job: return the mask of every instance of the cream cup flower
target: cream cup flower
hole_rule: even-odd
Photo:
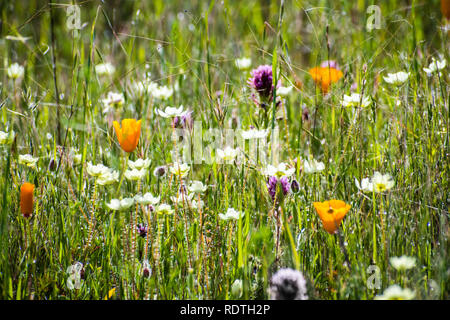
[[[366,178],[362,179],[361,184],[359,182],[355,177],[355,183],[358,189],[364,192],[372,192],[373,190],[373,188],[372,183],[371,183],[369,178]]]
[[[414,299],[416,293],[407,288],[403,290],[400,286],[396,285],[392,285],[386,289],[382,295],[378,296],[375,297],[375,300],[410,300]]]
[[[352,93],[350,96],[344,95],[342,102],[341,100],[341,105],[345,107],[356,107],[360,105],[360,101],[361,103],[361,107],[365,107],[369,105],[370,105],[371,102],[369,98],[367,97],[363,97],[361,100],[361,95],[357,93]]]
[[[170,98],[173,94],[174,90],[173,89],[166,86],[153,86],[148,88],[150,89],[152,95],[157,99],[162,100],[166,100]]]
[[[245,214],[246,213],[237,211],[233,208],[229,208],[225,214],[223,214],[219,213],[219,218],[226,221],[232,219],[237,220],[245,215]]]
[[[111,199],[110,203],[106,203],[106,206],[110,209],[115,211],[120,210],[124,210],[130,208],[134,203],[134,199],[132,198],[125,198],[121,200],[117,199]]]
[[[399,84],[403,83],[407,80],[409,76],[409,71],[408,73],[402,71],[395,73],[388,73],[386,78],[386,76],[383,77],[384,81],[390,84]]]
[[[244,58],[239,58],[235,60],[235,66],[240,70],[247,70],[250,68],[251,64],[251,58],[243,57]]]
[[[107,62],[105,63],[98,64],[95,66],[95,70],[98,75],[110,75],[114,74],[115,70],[115,68],[111,63]]]
[[[238,149],[234,149],[228,146],[224,149],[223,150],[218,148],[217,151],[217,156],[225,161],[230,161],[235,159],[238,154]]]
[[[109,185],[119,181],[119,172],[117,171],[110,170],[103,172],[99,177],[98,175],[96,182],[100,185]]]
[[[7,132],[0,131],[0,144],[6,144],[4,145],[10,144],[14,141],[15,133],[12,129],[11,131]]]
[[[293,86],[285,87],[282,86],[276,89],[276,93],[278,96],[285,97],[289,95],[293,88]]]
[[[308,174],[312,173],[316,173],[324,170],[325,168],[325,166],[323,162],[320,162],[314,159],[310,159],[309,161],[307,160],[303,160],[303,168],[304,172]]]
[[[102,164],[92,165],[92,163],[90,161],[88,164],[87,162],[87,167],[86,169],[88,174],[94,177],[98,177],[108,172],[109,172],[110,168],[107,167]]]
[[[188,111],[184,111],[183,108],[185,108],[181,104],[179,108],[171,107],[170,106],[166,107],[164,111],[159,109],[156,109],[156,113],[165,118],[177,117],[181,117],[187,114]]]
[[[207,190],[207,186],[203,185],[204,184],[200,181],[192,181],[191,185],[187,187],[190,192],[197,193],[202,193],[206,191]]]
[[[446,66],[446,61],[447,60],[443,59],[440,61],[438,61],[433,57],[431,62],[428,67],[423,68],[424,71],[429,75],[437,71],[439,71],[445,68]]]
[[[109,92],[106,98],[102,100],[102,102],[105,107],[103,110],[103,113],[107,113],[109,111],[114,107],[120,107],[125,101],[123,93]]]
[[[193,200],[191,204],[191,207],[194,209],[202,209],[204,206],[204,202],[202,200],[198,201],[197,200]]]
[[[128,160],[128,165],[130,169],[138,169],[136,170],[146,169],[150,166],[151,162],[151,160],[149,159],[138,159],[135,161]]]
[[[172,214],[174,211],[170,205],[166,204],[160,204],[160,205],[156,207],[156,212],[159,214]]]
[[[409,257],[404,255],[400,257],[394,257],[390,258],[390,262],[393,267],[398,271],[411,269],[411,268],[415,267],[416,263],[416,259],[413,257]]]
[[[18,158],[19,164],[22,164],[32,168],[35,168],[36,166],[36,164],[39,159],[40,158],[36,158],[29,154],[24,154],[26,155],[19,155],[19,160]]]
[[[268,165],[266,169],[262,172],[266,175],[269,176],[274,176],[278,178],[280,178],[284,176],[289,177],[294,174],[295,170],[295,168],[290,168],[288,169],[286,164],[281,162],[278,166]]]
[[[371,180],[373,191],[378,192],[378,193],[390,190],[394,185],[395,184],[392,178],[389,174],[384,174],[383,176],[380,172],[375,172]]]
[[[137,170],[139,169],[126,170],[124,174],[127,179],[133,181],[142,180],[140,179],[144,178],[147,172],[147,169],[144,168],[144,169]]]
[[[154,205],[158,204],[160,200],[160,196],[156,197],[155,197],[150,193],[146,193],[142,196],[140,195],[136,195],[134,198],[136,201],[137,202],[144,205]]]
[[[176,162],[170,168],[170,172],[174,175],[182,178],[186,177],[190,169],[190,168],[186,163],[182,163],[182,164]]]
[[[265,138],[268,134],[268,130],[264,130],[250,129],[251,130],[244,131],[243,130],[241,134],[243,138],[244,139],[246,140],[251,139],[256,139]]]
[[[10,65],[7,70],[7,74],[9,78],[16,79],[23,77],[24,73],[24,67],[18,64],[19,63],[15,63],[11,65]]]

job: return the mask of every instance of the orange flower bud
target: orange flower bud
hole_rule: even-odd
[[[34,201],[33,200],[34,184],[33,184],[26,182],[21,186],[20,193],[20,207],[22,215],[27,218],[30,217],[33,211],[33,205]]]
[[[332,234],[336,232],[339,227],[341,222],[350,209],[352,207],[341,200],[328,200],[330,201],[318,202],[314,202],[313,204],[322,222],[324,228],[328,233]]]
[[[141,120],[136,121],[135,119],[123,119],[121,125],[116,121],[112,122],[120,145],[123,150],[130,153],[134,151],[136,148],[139,140],[141,127]]]
[[[309,70],[309,73],[312,77],[315,83],[320,86],[323,93],[327,93],[329,89],[330,85],[336,82],[343,77],[343,75],[342,71],[332,67],[316,67]]]
[[[450,20],[450,0],[441,0],[441,11],[443,16],[446,17],[447,20]]]

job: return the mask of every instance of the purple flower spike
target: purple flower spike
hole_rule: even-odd
[[[142,238],[145,238],[147,234],[148,230],[147,226],[142,224],[138,224],[137,226],[137,230],[139,234]]]
[[[272,93],[273,87],[273,83],[272,66],[268,65],[262,65],[255,69],[251,71],[251,76],[253,77],[248,80],[249,85],[257,91],[261,97],[268,98]]]
[[[288,179],[288,177],[284,176],[279,179],[281,180],[279,180],[282,187],[283,195],[287,195],[289,193],[290,189],[290,183]]]
[[[274,200],[276,195],[278,181],[276,177],[275,176],[271,176],[268,181],[267,185],[268,189],[268,191],[272,199]]]

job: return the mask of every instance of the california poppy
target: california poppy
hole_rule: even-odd
[[[450,20],[450,0],[441,0],[441,11],[443,15],[444,16],[445,16],[447,20]]]
[[[24,217],[28,218],[32,214],[33,210],[33,200],[34,184],[33,184],[26,182],[21,186],[20,193],[20,205],[21,213],[22,213]]]
[[[141,127],[141,120],[136,121],[135,119],[123,119],[121,125],[116,121],[112,122],[120,145],[123,150],[130,153],[134,151],[136,148],[139,140]]]
[[[342,71],[332,67],[315,67],[311,69],[310,68],[309,72],[316,84],[320,85],[321,89],[323,93],[327,93],[331,84],[335,83],[340,79],[344,76],[343,75]]]
[[[313,204],[319,216],[322,221],[323,226],[326,231],[331,234],[335,233],[339,227],[341,222],[345,216],[350,209],[352,207],[341,200],[328,200],[330,201],[318,202],[314,202]]]

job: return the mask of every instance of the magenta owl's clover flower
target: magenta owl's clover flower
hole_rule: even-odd
[[[191,111],[181,116],[175,116],[172,121],[172,124],[173,128],[179,128],[188,129],[192,129],[193,125],[192,111]]]
[[[340,70],[339,66],[337,62],[333,60],[326,60],[321,63],[320,67],[325,68],[333,68],[339,70]]]
[[[267,183],[268,192],[274,202],[277,197],[277,191],[278,193],[278,197],[277,202],[282,200],[290,191],[291,187],[291,183],[289,181],[288,177],[284,176],[279,179],[275,176],[270,176]]]
[[[261,97],[268,98],[272,94],[273,88],[273,82],[272,67],[269,65],[262,65],[257,68],[251,71],[251,77],[248,81],[249,85],[257,91]]]
[[[148,229],[147,225],[142,224],[138,224],[137,226],[137,230],[139,234],[142,238],[145,238],[147,234],[148,230]]]

